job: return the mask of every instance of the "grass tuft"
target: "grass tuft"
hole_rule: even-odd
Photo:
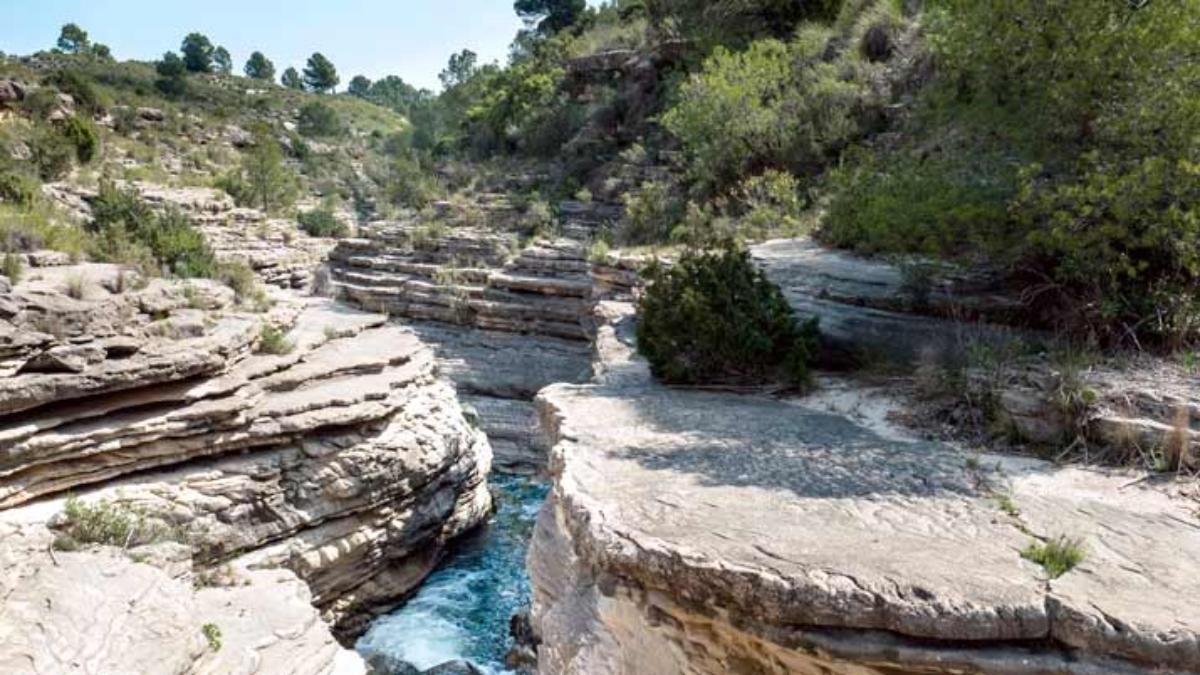
[[[284,355],[291,353],[295,347],[294,343],[286,338],[285,332],[278,328],[270,325],[264,325],[261,330],[259,343],[257,352],[261,354]]]
[[[1032,542],[1021,554],[1022,557],[1043,567],[1052,579],[1059,577],[1072,569],[1085,559],[1086,553],[1080,539],[1061,536],[1043,542],[1039,541]]]

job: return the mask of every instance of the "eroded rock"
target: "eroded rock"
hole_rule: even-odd
[[[1185,505],[1146,485],[1131,489],[1128,474],[1057,468],[1045,462],[988,456],[976,460],[939,443],[886,438],[845,418],[774,399],[663,388],[645,377],[620,330],[600,331],[599,352],[606,361],[595,385],[549,387],[539,397],[545,428],[556,441],[551,460],[556,485],[540,517],[528,559],[534,587],[534,624],[542,640],[538,664],[542,673],[683,672],[1136,672],[1157,668],[1196,670],[1200,665],[1198,615],[1191,609],[1200,589],[1186,562],[1200,553],[1200,527]],[[1055,580],[1019,554],[1035,537],[1079,536],[1089,552],[1078,568]],[[1002,510],[998,496],[1007,494],[1016,507]]]

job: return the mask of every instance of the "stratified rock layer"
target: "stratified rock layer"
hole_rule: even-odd
[[[153,596],[143,608],[124,611],[114,599],[113,621],[143,627],[146,643],[174,653],[174,631],[180,632],[179,672],[330,672],[340,654],[322,617],[348,638],[407,594],[433,569],[449,541],[484,520],[491,508],[486,482],[492,455],[485,436],[467,421],[450,384],[439,377],[433,354],[411,330],[386,323],[386,317],[281,290],[273,293],[275,305],[263,315],[236,304],[233,291],[211,282],[140,281],[114,266],[84,265],[38,270],[0,298],[0,509],[0,524],[21,525],[8,554],[20,565],[55,568],[51,577],[72,584],[74,565],[56,564],[47,552],[53,507],[31,501],[71,491],[85,503],[103,501],[166,523],[186,541],[187,574],[231,567],[268,592],[230,591],[216,604],[208,604],[206,592],[184,593],[187,586],[126,561],[104,562],[104,573],[136,597]],[[54,641],[42,648],[37,626],[56,626],[84,608],[65,596],[58,603],[22,605],[24,614],[0,617],[0,663],[51,663],[68,653]],[[122,648],[124,637],[86,633],[77,653],[95,653],[104,672],[155,672]],[[251,659],[223,650],[213,666],[192,648],[194,621],[208,613],[239,634],[226,640]],[[263,354],[264,327],[278,326],[286,337]],[[287,603],[271,604],[271,595],[286,590]],[[280,655],[268,658],[267,646],[277,643]],[[128,656],[128,669],[107,666]]]
[[[1013,298],[992,289],[988,279],[965,276],[957,271],[931,270],[907,274],[900,266],[825,248],[808,238],[770,241],[750,248],[754,259],[773,283],[778,284],[799,316],[820,318],[822,339],[830,349],[856,358],[906,364],[930,357],[939,358],[965,354],[972,345],[1000,345],[1019,340],[1036,341],[1045,337],[997,324],[1016,315],[1020,305]]]
[[[464,227],[430,232],[428,225],[379,223],[365,229],[368,238],[341,241],[331,256],[331,284],[338,297],[365,308],[405,319],[426,343],[434,346],[444,372],[456,385],[463,402],[471,406],[492,443],[498,468],[516,472],[535,472],[545,467],[546,448],[537,432],[537,420],[532,400],[538,390],[555,382],[585,382],[590,376],[591,349],[586,342],[592,334],[593,281],[580,244],[567,240],[537,242],[514,254],[516,236],[494,221],[488,229]],[[506,212],[492,209],[493,221]]]
[[[1110,672],[1200,669],[1200,585],[1190,565],[1200,552],[1200,523],[1186,507],[1128,475],[1064,468],[1037,461],[968,456],[936,443],[888,439],[845,418],[776,399],[668,389],[651,382],[631,351],[627,330],[605,329],[600,332],[601,376],[593,386],[551,386],[539,396],[545,427],[556,441],[551,460],[556,485],[541,516],[528,559],[534,586],[534,621],[542,640],[539,665],[542,673],[769,673],[974,672]],[[1079,537],[1088,555],[1076,569],[1053,581],[1020,554],[1037,537]],[[1006,493],[1015,509],[999,507]]]

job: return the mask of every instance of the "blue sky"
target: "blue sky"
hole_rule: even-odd
[[[334,62],[342,78],[342,89],[353,75],[363,74],[374,79],[393,73],[415,85],[438,89],[437,75],[452,53],[467,47],[480,55],[481,62],[504,59],[510,42],[521,25],[508,0],[0,0],[0,50],[10,54],[26,54],[53,47],[63,23],[74,21],[89,32],[91,39],[109,45],[118,59],[157,59],[167,50],[177,50],[185,33],[199,31],[232,52],[237,73],[253,50],[263,51],[276,65],[278,73],[291,64],[300,69],[310,53],[320,51]]]

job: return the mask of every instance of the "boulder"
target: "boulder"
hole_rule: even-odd
[[[0,108],[12,109],[19,105],[25,98],[27,89],[24,84],[18,81],[10,79],[4,79],[0,81]]]

